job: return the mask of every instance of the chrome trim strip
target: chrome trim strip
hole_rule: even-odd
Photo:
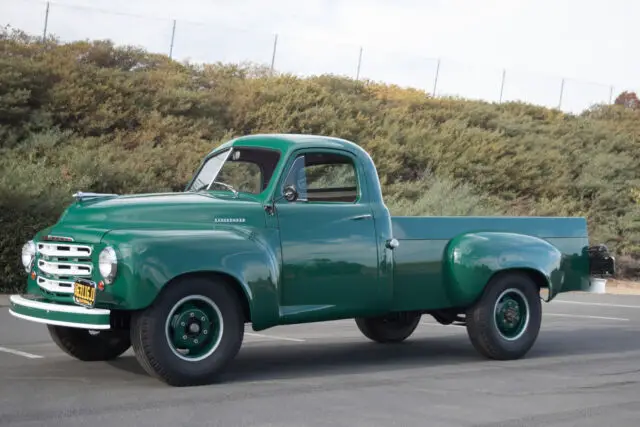
[[[45,303],[26,299],[19,295],[11,295],[9,299],[14,304],[27,307],[41,310],[45,310],[50,312],[67,313],[87,315],[109,315],[111,311],[107,309],[91,308],[87,308],[80,306]]]
[[[73,294],[73,281],[57,280],[53,280],[46,278],[42,276],[38,276],[36,280],[37,284],[42,288],[50,292],[59,293],[64,293]],[[60,286],[62,285],[69,285],[67,286]]]
[[[49,241],[68,242],[73,242],[74,240],[73,238],[69,237],[51,235],[47,235],[42,238],[43,241]]]
[[[93,264],[88,264],[61,262],[47,261],[40,259],[38,262],[38,268],[43,272],[50,275],[59,276],[90,277],[93,270]]]
[[[81,202],[82,201],[89,199],[99,198],[106,197],[116,197],[120,196],[118,194],[108,193],[83,192],[79,191],[79,192],[73,194],[73,196],[76,200]]]
[[[93,251],[92,247],[84,245],[57,244],[55,243],[39,243],[37,245],[37,252],[48,257],[64,257],[83,258],[90,257]]]
[[[77,328],[92,330],[107,330],[111,329],[109,324],[92,324],[69,322],[52,320],[33,317],[20,314],[13,311],[9,308],[9,313],[15,317],[21,319],[38,323],[61,326]]]

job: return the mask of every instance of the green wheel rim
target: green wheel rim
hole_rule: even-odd
[[[194,295],[183,298],[174,305],[168,314],[165,325],[165,333],[168,344],[174,354],[181,359],[192,362],[203,360],[215,352],[220,343],[224,327],[222,316],[218,306],[210,299],[201,295]]]
[[[525,332],[528,326],[530,319],[530,311],[528,302],[523,292],[517,289],[507,289],[500,294],[496,301],[494,308],[494,320],[499,334],[506,340],[513,341],[519,339]]]

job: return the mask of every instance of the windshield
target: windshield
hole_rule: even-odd
[[[239,192],[254,194],[259,194],[267,188],[280,157],[280,153],[274,150],[250,147],[234,147],[219,153],[211,157],[205,162],[197,173],[187,191],[197,191],[208,190],[229,191],[235,194]]]

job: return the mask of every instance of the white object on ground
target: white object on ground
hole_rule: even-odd
[[[593,293],[599,294],[603,294],[606,293],[606,285],[607,279],[599,278],[594,278],[591,278],[589,287],[588,292]]]

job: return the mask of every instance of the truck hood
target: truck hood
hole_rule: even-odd
[[[195,230],[200,229],[211,229],[217,225],[237,225],[253,227],[265,227],[265,213],[260,202],[256,199],[241,195],[237,198],[217,197],[205,192],[199,193],[160,193],[124,196],[104,197],[76,202],[68,207],[54,226],[46,230],[47,235],[61,237],[71,237],[75,240],[90,243],[98,243],[104,234],[112,230],[125,229]]]

